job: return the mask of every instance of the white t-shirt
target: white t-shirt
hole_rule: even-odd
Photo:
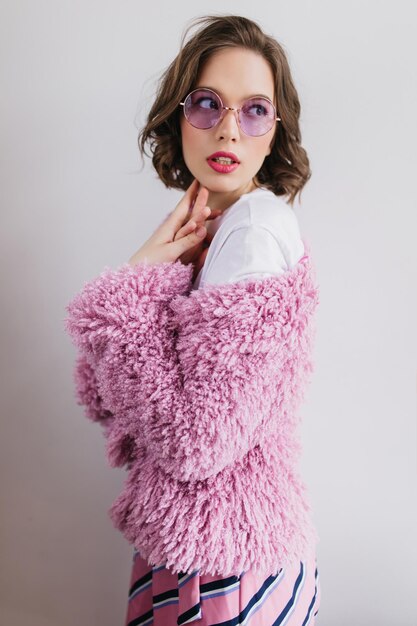
[[[214,233],[204,264],[192,285],[193,289],[201,288],[208,284],[230,283],[249,278],[257,278],[278,275],[293,267],[304,254],[304,246],[299,229],[298,221],[293,209],[282,199],[266,188],[258,188],[243,195],[219,216],[207,223],[210,232]]]

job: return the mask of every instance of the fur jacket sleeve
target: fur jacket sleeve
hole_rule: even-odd
[[[297,425],[297,407],[302,399],[304,387],[312,368],[310,353],[314,330],[311,320],[318,301],[318,291],[309,255],[305,255],[294,267],[281,275],[191,290],[192,266],[180,262],[153,264],[142,262],[133,267],[126,263],[115,270],[106,267],[97,278],[86,284],[67,306],[66,328],[79,350],[74,373],[78,402],[84,405],[87,417],[104,425],[107,442],[108,460],[113,467],[123,466],[141,458],[150,458],[161,469],[182,481],[200,481],[215,475],[242,458],[250,450],[268,439],[268,434],[281,430],[284,455],[286,433]]]

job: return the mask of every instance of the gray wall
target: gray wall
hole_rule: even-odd
[[[415,75],[412,3],[307,1],[246,2],[143,2],[106,0],[3,0],[0,7],[1,245],[1,526],[0,622],[9,626],[114,626],[124,622],[133,549],[112,526],[106,511],[122,487],[126,472],[107,467],[101,432],[74,402],[72,372],[75,351],[63,329],[66,302],[106,265],[115,267],[128,260],[183,194],[165,188],[148,166],[141,172],[136,140],[137,128],[152,100],[155,79],[177,53],[182,29],[192,17],[210,12],[237,13],[256,19],[286,47],[302,104],[302,133],[314,174],[295,207],[303,233],[311,243],[321,288],[314,378],[304,406],[302,434],[304,449],[301,469],[310,490],[320,537],[318,561],[322,591],[319,626],[415,625],[416,516],[415,327],[416,312]]]

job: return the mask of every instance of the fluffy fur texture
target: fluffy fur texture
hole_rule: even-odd
[[[114,524],[152,565],[165,565],[174,572],[191,572],[198,569],[204,574],[236,575],[249,568],[275,575],[279,568],[312,555],[319,537],[312,522],[307,490],[296,468],[301,449],[297,429],[300,420],[298,412],[313,366],[311,355],[315,333],[314,312],[318,303],[318,290],[309,253],[283,275],[191,289],[192,264],[173,263],[124,265],[115,270],[106,267],[98,278],[86,284],[67,307],[66,328],[78,349],[74,378],[79,404],[85,405],[87,417],[104,425],[108,458],[112,467],[129,467],[124,489],[108,511]]]

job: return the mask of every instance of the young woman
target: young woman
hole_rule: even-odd
[[[141,152],[150,142],[153,164],[164,185],[186,191],[181,200],[142,247],[118,271],[106,270],[70,303],[67,327],[80,351],[75,376],[79,401],[86,406],[86,414],[106,427],[109,461],[114,466],[128,465],[129,473],[125,488],[109,512],[116,526],[135,546],[126,624],[232,624],[305,626],[314,624],[321,598],[315,547],[319,538],[312,522],[305,487],[295,468],[300,448],[295,432],[298,404],[312,368],[312,315],[318,300],[309,254],[291,205],[310,176],[308,157],[300,144],[299,116],[300,105],[283,48],[254,22],[241,16],[208,16],[197,21],[202,26],[185,45],[163,75],[156,98],[140,137]]]

